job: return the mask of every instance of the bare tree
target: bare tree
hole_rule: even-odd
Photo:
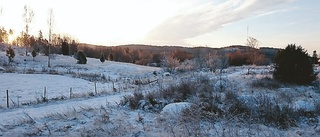
[[[318,56],[318,60],[317,60],[319,65],[320,65],[320,61],[319,63],[320,58],[320,54],[318,54],[317,58]]]
[[[29,40],[29,33],[30,25],[32,21],[34,16],[34,12],[33,11],[29,6],[25,5],[24,7],[24,11],[23,18],[25,25],[25,31],[24,40],[24,44],[26,47],[26,57],[27,55],[27,47],[30,45]]]
[[[220,55],[217,60],[216,63],[216,68],[221,70],[219,71],[222,72],[222,70],[228,68],[229,66],[229,60],[228,56],[224,55]]]
[[[51,66],[50,61],[50,48],[52,40],[51,38],[52,36],[53,23],[54,21],[53,10],[51,9],[49,9],[49,17],[47,22],[48,24],[49,31],[48,34],[49,32],[48,38],[49,36],[48,40],[49,38],[48,51],[48,67],[50,67]]]
[[[249,64],[255,65],[257,61],[258,51],[257,49],[259,48],[259,41],[256,39],[252,37],[248,37],[246,45],[249,47],[249,55],[248,53],[249,57]],[[250,66],[248,69],[248,75],[251,68]]]
[[[3,10],[2,6],[1,8],[0,6],[0,16],[2,14]]]
[[[313,51],[312,60],[313,65],[314,64],[318,64],[318,56],[316,52],[316,50]]]
[[[218,58],[218,55],[216,50],[215,52],[209,53],[208,52],[208,56],[205,56],[205,67],[207,68],[211,68],[209,69],[213,72],[215,72],[215,71],[217,67],[216,64],[217,66],[216,62]]]
[[[256,60],[255,59],[258,53],[257,50],[259,47],[259,41],[256,39],[252,37],[248,37],[246,45],[249,47],[250,47],[249,51],[250,49],[249,56],[250,54],[249,59],[250,62],[248,63],[255,64],[256,62]]]
[[[170,73],[174,73],[177,66],[178,67],[180,64],[180,60],[176,58],[175,58],[171,55],[164,55],[163,65],[166,67],[168,67],[168,69],[172,72]]]
[[[217,69],[221,70],[220,71],[220,75],[219,77],[220,83],[221,86],[222,84],[222,74],[223,70],[229,67],[229,60],[228,56],[222,55],[220,55],[216,61],[215,65]]]

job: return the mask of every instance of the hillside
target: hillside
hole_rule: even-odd
[[[98,59],[88,58],[88,63],[84,65],[76,64],[74,57],[54,54],[51,61],[53,67],[47,68],[47,56],[37,55],[34,62],[31,56],[24,56],[24,50],[15,46],[16,56],[13,63],[8,62],[4,51],[0,51],[0,78],[0,91],[9,91],[9,108],[7,108],[7,99],[6,94],[0,94],[0,136],[137,136],[141,137],[172,136],[270,136],[317,136],[320,132],[320,93],[319,78],[313,85],[305,86],[300,86],[281,83],[272,80],[271,74],[274,69],[270,66],[249,66],[229,67],[223,70],[211,71],[202,70],[171,74],[164,71],[160,68],[143,66],[127,63],[108,61],[101,63]],[[314,68],[319,73],[320,67]]]

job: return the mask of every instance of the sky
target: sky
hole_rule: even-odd
[[[37,36],[39,30],[42,30],[44,37],[48,37],[48,26],[47,22],[49,13],[49,9],[53,9],[54,21],[53,33],[67,34],[75,38],[80,42],[93,44],[110,46],[126,44],[174,45],[190,47],[206,46],[207,47],[223,47],[231,45],[245,45],[247,37],[252,37],[258,39],[260,47],[271,47],[284,48],[289,44],[293,44],[300,45],[310,53],[314,50],[320,51],[320,0],[0,0],[0,26],[9,29],[13,29],[16,35],[23,31],[25,25],[22,18],[24,5],[28,5],[33,11],[35,15],[30,26],[30,33]]]

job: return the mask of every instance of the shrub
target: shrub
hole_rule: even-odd
[[[61,49],[62,54],[65,55],[69,55],[69,44],[66,42],[62,42]]]
[[[233,102],[230,102],[230,106],[228,110],[230,114],[235,116],[239,115],[240,117],[243,116],[249,116],[251,111],[249,107],[246,105],[245,101],[241,100],[237,98],[237,95],[233,94],[234,95],[230,94],[225,96],[230,96],[228,98],[232,100],[229,100]],[[231,95],[233,96],[231,96],[229,95]]]
[[[32,53],[33,61],[34,59],[35,58],[37,54],[35,50],[33,50]]]
[[[156,97],[155,93],[148,92],[145,96],[146,100],[153,106],[154,106],[159,102],[156,101]]]
[[[194,90],[194,84],[190,83],[192,82],[187,82],[186,81],[182,82],[179,86],[177,86],[178,93],[179,91],[179,97],[177,97],[183,100],[186,100],[192,93]]]
[[[8,56],[9,62],[13,62],[13,57],[14,59],[15,54],[14,50],[10,47],[6,50],[6,56]]]
[[[105,55],[102,53],[101,52],[100,59],[100,60],[102,63],[105,62]]]
[[[87,63],[87,59],[86,56],[83,51],[78,51],[78,52],[75,57],[78,61],[77,63],[80,64],[86,64]]]
[[[195,94],[195,86],[198,85],[200,85],[195,82],[189,81],[183,81],[183,82],[177,85],[171,85],[167,88],[160,91],[160,96],[167,100],[175,102],[181,102],[185,101],[191,96]]]
[[[273,77],[277,80],[281,81],[282,82],[286,82],[294,84],[311,84],[315,79],[316,81],[316,73],[314,73],[313,66],[309,58],[311,58],[309,56],[304,49],[303,50],[301,46],[297,46],[294,44],[290,44],[292,45],[289,45],[283,50],[277,53],[276,57],[275,58],[275,65],[274,67],[275,69],[273,73]]]
[[[230,65],[233,66],[238,66],[247,65],[248,63],[248,54],[245,53],[240,51],[236,51],[238,52],[230,53],[228,56]]]
[[[114,59],[114,58],[113,54],[109,54],[108,59],[109,61],[113,61]]]
[[[257,88],[263,88],[272,89],[276,89],[280,88],[280,83],[279,83],[276,81],[269,77],[265,77],[257,80],[254,80],[252,83],[252,87]]]
[[[122,98],[124,99],[122,99],[120,104],[123,105],[125,105],[129,104],[129,107],[132,109],[138,109],[140,104],[139,105],[140,100],[143,100],[144,96],[141,92],[136,91],[132,94],[134,95],[127,95]]]

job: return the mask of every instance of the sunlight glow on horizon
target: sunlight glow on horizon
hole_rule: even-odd
[[[54,16],[54,24],[53,33],[69,35],[83,43],[111,46],[113,45],[134,44],[162,45],[197,46],[221,47],[232,45],[244,45],[246,41],[246,26],[250,26],[249,34],[259,40],[262,46],[283,48],[288,44],[295,43],[304,47],[309,51],[317,48],[320,44],[319,36],[320,34],[320,26],[318,22],[320,21],[320,11],[316,5],[320,3],[316,0],[305,1],[299,0],[289,0],[269,1],[247,0],[242,1],[232,0],[225,1],[219,0],[187,0],[183,1],[175,0],[118,0],[116,1],[108,0],[76,1],[48,0],[0,0],[0,6],[3,10],[0,16],[0,25],[8,29],[13,29],[15,36],[19,35],[24,29],[24,25],[22,16],[23,12],[23,6],[28,5],[33,9],[35,16],[30,26],[30,33],[37,36],[40,29],[43,33],[44,38],[48,38],[48,27],[47,23],[48,15],[48,10],[52,7]]]

